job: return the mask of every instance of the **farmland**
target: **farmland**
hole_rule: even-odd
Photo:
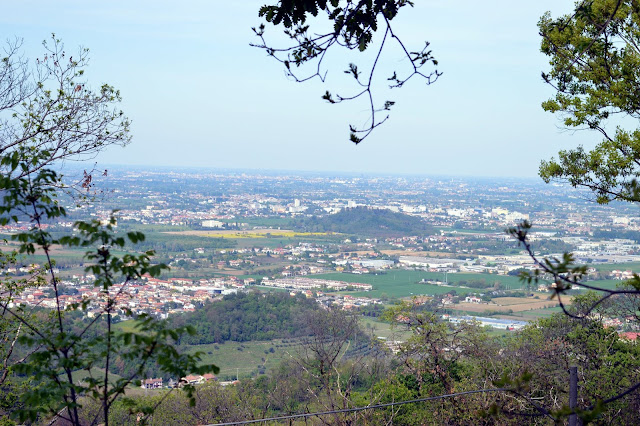
[[[432,295],[450,293],[453,289],[459,294],[463,294],[480,291],[478,289],[466,288],[459,285],[460,281],[469,281],[484,280],[490,284],[497,282],[510,289],[522,289],[522,284],[517,277],[483,274],[462,273],[458,274],[449,274],[447,279],[449,284],[448,286],[420,283],[421,280],[443,280],[444,276],[440,273],[412,270],[394,270],[383,273],[358,275],[345,273],[333,273],[314,275],[314,278],[371,284],[374,290],[367,292],[354,292],[349,294],[360,296],[379,297],[387,296],[394,298],[400,298],[423,294]]]
[[[333,233],[321,232],[298,232],[290,230],[270,229],[257,229],[249,231],[229,230],[195,230],[171,232],[163,232],[167,234],[182,236],[193,236],[213,238],[238,239],[251,239],[274,238],[281,238],[312,237],[334,235]]]
[[[216,364],[220,369],[218,376],[223,380],[235,379],[237,373],[239,377],[249,377],[264,373],[268,370],[278,365],[282,360],[291,356],[295,356],[298,345],[297,341],[293,339],[278,339],[271,341],[262,341],[240,342],[228,341],[222,344],[209,344],[188,346],[186,350],[190,353],[197,352],[202,352],[202,362]]]
[[[549,300],[548,295],[540,295],[533,297],[522,298],[510,297],[503,297],[495,298],[489,303],[469,303],[463,302],[447,307],[450,309],[476,314],[481,314],[489,312],[496,313],[514,313],[534,311],[544,309],[554,308],[558,305],[557,300]],[[563,302],[570,303],[570,299],[568,296]]]

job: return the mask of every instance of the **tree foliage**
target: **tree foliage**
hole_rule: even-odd
[[[87,80],[85,74],[89,59],[88,49],[80,49],[77,53],[67,52],[62,41],[53,34],[50,40],[43,42],[44,54],[32,63],[21,52],[22,42],[18,40],[7,42],[4,48],[4,55],[0,54],[0,155],[10,160],[10,164],[15,164],[29,155],[36,160],[25,170],[3,166],[2,173],[17,172],[22,176],[63,160],[80,160],[92,158],[103,149],[112,145],[125,145],[130,141],[129,130],[129,121],[121,110],[115,106],[121,101],[120,92],[108,84],[103,84],[97,89],[92,89]],[[87,187],[92,184],[89,178],[82,182]]]
[[[563,124],[569,128],[596,130],[604,138],[594,149],[588,150],[581,146],[575,149],[561,151],[556,159],[541,162],[540,174],[545,181],[557,180],[566,181],[575,187],[587,187],[593,192],[598,202],[605,203],[613,200],[640,201],[637,179],[640,174],[640,129],[637,122],[640,117],[640,95],[637,88],[640,83],[640,6],[636,0],[587,0],[579,3],[572,15],[554,18],[548,13],[540,20],[539,27],[542,38],[541,50],[550,58],[551,69],[542,75],[544,80],[556,90],[556,95],[541,105],[547,111],[560,114],[564,117]]]
[[[65,52],[62,43],[54,37],[50,46],[45,43],[46,55],[38,61],[34,72],[19,55],[20,42],[10,43],[0,66],[0,226],[28,222],[28,229],[11,236],[19,248],[0,255],[0,264],[3,268],[0,280],[0,405],[4,423],[7,415],[21,422],[48,419],[62,419],[74,425],[109,423],[109,413],[115,402],[123,398],[126,388],[137,383],[143,377],[147,365],[153,363],[164,373],[180,378],[190,373],[204,373],[219,370],[213,365],[201,365],[200,354],[181,354],[174,345],[183,335],[195,332],[190,326],[171,328],[166,324],[144,315],[134,318],[134,331],[118,332],[112,328],[115,311],[124,309],[130,317],[132,312],[121,304],[130,283],[146,274],[156,276],[168,267],[152,262],[153,251],[116,255],[127,244],[145,240],[140,232],[117,233],[115,216],[105,223],[97,220],[75,222],[73,234],[58,237],[47,231],[48,226],[65,217],[67,213],[58,196],[64,185],[60,175],[53,169],[60,161],[93,156],[108,145],[128,143],[128,121],[120,111],[111,111],[112,105],[120,99],[117,91],[105,84],[96,94],[81,80],[87,61],[87,51],[83,50],[75,59]],[[100,299],[67,304],[62,298],[62,292],[53,257],[53,246],[85,249],[86,272],[94,275]],[[17,298],[27,287],[40,287],[53,294],[55,302],[53,309],[34,311],[17,302]],[[8,269],[37,251],[44,254],[46,264],[33,266],[27,278],[13,276]],[[114,380],[110,373],[116,356],[136,364],[131,374]],[[82,420],[80,411],[85,401],[94,401],[100,407],[92,418]],[[79,326],[72,318],[85,315],[91,318]],[[150,415],[154,406],[138,408],[139,414]],[[91,175],[86,172],[82,187],[91,187]],[[193,387],[186,385],[187,395],[193,402]]]
[[[189,336],[184,336],[180,343],[187,344],[223,343],[230,340],[240,342],[256,340],[270,340],[280,338],[300,337],[306,333],[307,329],[300,324],[300,317],[303,312],[310,312],[320,309],[315,301],[308,299],[303,296],[290,297],[288,293],[241,293],[225,296],[222,300],[207,303],[201,308],[193,312],[185,314],[181,317],[175,318],[174,323],[187,325],[196,329],[196,334]]]
[[[291,42],[283,47],[275,47],[265,40],[265,23],[253,29],[260,42],[253,45],[266,51],[268,55],[283,64],[287,76],[300,83],[317,77],[324,82],[328,72],[322,66],[328,52],[341,49],[364,52],[374,44],[374,34],[379,33],[382,38],[379,43],[374,58],[364,70],[355,63],[350,63],[344,72],[354,79],[356,90],[348,95],[332,94],[328,89],[321,98],[329,103],[334,104],[365,97],[369,105],[370,116],[366,126],[349,125],[351,142],[358,144],[389,117],[388,112],[395,103],[389,100],[382,102],[373,99],[374,75],[381,55],[390,40],[395,41],[408,62],[407,71],[396,70],[387,78],[390,88],[399,88],[416,76],[431,84],[442,74],[435,69],[426,72],[422,70],[425,65],[436,67],[438,63],[434,58],[427,41],[422,49],[409,51],[394,31],[391,22],[405,6],[413,7],[413,2],[405,0],[281,0],[276,4],[263,6],[258,13],[270,24],[283,27],[285,35]],[[306,74],[300,74],[300,68],[308,64],[312,70]]]
[[[180,354],[173,345],[182,335],[195,332],[191,327],[169,328],[163,323],[143,315],[135,318],[135,332],[117,332],[112,329],[113,316],[127,290],[128,284],[146,274],[157,276],[167,266],[152,264],[150,251],[137,254],[114,255],[113,250],[121,250],[127,241],[134,243],[144,239],[144,235],[137,232],[131,232],[126,235],[117,235],[114,228],[116,221],[114,217],[105,225],[96,220],[88,222],[75,222],[76,234],[56,239],[42,226],[65,215],[65,210],[57,200],[56,187],[60,186],[59,176],[50,169],[42,168],[35,172],[28,172],[29,168],[42,159],[29,157],[30,161],[13,164],[5,157],[3,163],[10,172],[0,178],[0,188],[4,194],[0,208],[0,223],[18,222],[18,215],[28,218],[31,226],[27,231],[12,235],[19,244],[18,253],[29,255],[40,249],[49,261],[42,268],[34,285],[52,287],[57,303],[46,321],[35,321],[23,307],[12,302],[21,291],[12,280],[2,281],[1,318],[5,332],[13,332],[18,343],[29,349],[28,355],[17,360],[5,352],[3,375],[5,379],[10,375],[30,378],[33,382],[19,397],[20,402],[12,414],[22,421],[35,420],[41,416],[56,416],[75,424],[81,423],[78,409],[81,405],[81,395],[99,401],[102,409],[92,423],[101,418],[108,419],[108,412],[115,401],[124,395],[125,388],[141,378],[148,363],[156,363],[163,372],[180,378],[191,372],[218,371],[214,365],[199,365],[199,354],[189,355]],[[100,289],[102,300],[85,300],[80,303],[66,304],[61,301],[59,281],[55,272],[52,251],[53,245],[86,248],[85,260],[89,263],[85,270],[97,276],[94,285]],[[130,376],[113,381],[109,378],[110,364],[116,356],[136,362],[138,366]],[[89,312],[90,307],[94,317],[82,328],[73,328],[64,318],[74,312]],[[88,375],[81,381],[73,376],[82,370]],[[104,375],[95,376],[95,368],[103,368]],[[46,159],[50,155],[46,151],[39,154]],[[11,325],[18,325],[11,331]]]
[[[372,237],[383,238],[419,235],[423,236],[433,233],[433,228],[417,217],[384,209],[374,209],[366,207],[345,208],[338,213],[319,218],[314,217],[303,219],[297,222],[296,226],[309,231],[318,232],[334,232],[361,237]]]

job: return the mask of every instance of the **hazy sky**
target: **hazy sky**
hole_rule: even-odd
[[[395,30],[409,48],[420,48],[425,40],[429,40],[443,77],[429,87],[417,79],[389,93],[381,86],[377,99],[397,101],[389,121],[357,147],[348,141],[348,123],[362,123],[367,117],[366,102],[332,106],[320,99],[325,90],[349,92],[342,70],[359,57],[336,52],[330,58],[327,83],[296,84],[287,79],[279,65],[248,43],[256,40],[250,28],[259,24],[258,8],[268,0],[219,1],[45,1],[35,1],[4,2],[0,16],[2,38],[24,37],[26,51],[32,57],[41,52],[40,42],[53,31],[64,41],[68,52],[80,45],[91,49],[91,64],[87,74],[94,88],[105,81],[120,89],[124,98],[122,108],[132,121],[133,144],[123,149],[112,148],[97,159],[102,163],[239,168],[500,176],[536,176],[539,162],[566,148],[597,142],[597,135],[562,131],[558,117],[542,111],[539,104],[553,93],[539,78],[548,61],[539,51],[538,19],[547,9],[555,16],[571,11],[573,2],[562,0],[520,1],[416,0],[415,9],[406,8],[395,22]],[[384,55],[379,77],[384,81],[388,64],[403,66],[401,52],[393,48]]]

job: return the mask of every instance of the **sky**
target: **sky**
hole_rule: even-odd
[[[1,39],[23,38],[25,55],[34,58],[42,52],[41,42],[54,32],[71,52],[80,46],[89,48],[91,59],[86,77],[93,88],[107,82],[120,90],[123,97],[121,107],[132,122],[132,143],[125,148],[111,147],[96,159],[101,164],[352,172],[356,173],[535,177],[541,160],[552,158],[560,150],[599,142],[596,134],[563,130],[560,117],[542,111],[540,103],[554,94],[541,80],[540,73],[548,68],[547,59],[539,50],[540,39],[536,24],[546,10],[557,16],[571,12],[574,2],[563,0],[522,1],[416,0],[414,9],[405,8],[393,22],[395,32],[410,50],[418,49],[428,40],[443,76],[430,86],[415,78],[400,89],[386,90],[385,80],[393,67],[407,71],[408,63],[395,45],[383,53],[376,74],[380,81],[373,94],[381,103],[388,99],[395,101],[389,120],[358,146],[348,141],[348,124],[363,124],[368,117],[366,101],[331,106],[320,98],[326,90],[347,95],[355,89],[342,72],[351,61],[364,65],[371,56],[334,51],[327,59],[327,82],[295,83],[286,77],[281,66],[249,43],[257,41],[250,27],[259,25],[258,9],[268,0],[217,1],[108,1],[28,1],[4,2],[0,22]],[[277,29],[267,26],[267,36],[279,41]]]

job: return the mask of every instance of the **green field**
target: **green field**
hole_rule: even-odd
[[[94,367],[89,371],[83,370],[79,370],[72,372],[72,376],[74,381],[81,381],[86,378],[91,377],[95,379],[104,380],[105,369]],[[116,381],[123,378],[120,376],[115,374],[109,373],[109,382],[114,385]]]
[[[402,341],[407,339],[411,334],[411,332],[406,330],[406,327],[392,327],[391,324],[381,321],[380,322],[377,318],[364,316],[360,318],[360,325],[364,332],[376,338],[382,338],[392,340],[398,340]]]
[[[594,281],[585,281],[585,284],[606,289],[615,289],[615,288],[623,283],[623,281],[619,280],[596,280]]]
[[[112,325],[114,331],[117,332],[127,333],[132,332],[136,333],[139,331],[134,327],[135,321],[131,320],[128,320],[124,321],[118,322]]]
[[[520,317],[525,320],[534,320],[540,318],[544,318],[549,317],[554,314],[562,312],[562,308],[558,306],[556,307],[539,309],[527,311],[510,313],[509,316],[512,317]]]
[[[615,270],[625,270],[640,271],[640,262],[630,262],[628,263],[623,263],[601,264],[588,264],[588,266],[595,267],[598,271],[605,272],[609,272]]]
[[[219,377],[223,380],[230,380],[235,378],[237,373],[242,378],[252,377],[278,366],[281,361],[289,357],[298,357],[298,343],[296,339],[277,339],[270,341],[259,341],[241,342],[229,341],[218,344],[191,345],[183,347],[189,354],[198,351],[202,353],[202,364],[212,363],[220,367]],[[371,317],[361,317],[361,327],[368,334],[386,339],[401,340],[406,339],[410,333],[398,328],[392,329],[390,324],[383,322]],[[115,330],[123,332],[136,331],[133,327],[133,321],[124,321],[114,325]]]
[[[222,344],[191,345],[187,347],[187,352],[191,353],[199,351],[203,353],[202,358],[203,363],[212,363],[220,367],[219,377],[223,380],[235,379],[237,373],[239,377],[249,377],[259,374],[277,366],[284,359],[297,354],[297,345],[294,339],[284,339],[285,341],[279,339],[271,341],[238,342],[228,341]],[[273,347],[273,352],[269,351]]]
[[[237,248],[251,248],[256,247],[275,248],[284,247],[291,244],[296,245],[301,242],[321,244],[336,243],[345,237],[338,234],[331,234],[329,235],[298,235],[294,237],[280,236],[273,236],[266,238],[247,238],[234,240],[237,244]]]
[[[332,273],[313,275],[314,278],[371,284],[374,290],[367,292],[353,292],[348,294],[361,296],[378,297],[386,296],[400,298],[415,295],[429,295],[444,294],[454,290],[459,294],[464,294],[472,292],[480,292],[483,290],[454,287],[461,280],[469,281],[485,279],[487,283],[499,282],[509,289],[519,289],[523,287],[518,277],[487,274],[478,274],[464,273],[448,274],[448,281],[453,287],[418,283],[423,279],[430,280],[443,280],[444,275],[440,273],[410,270],[392,270],[382,274],[364,274],[360,275],[345,273]]]

